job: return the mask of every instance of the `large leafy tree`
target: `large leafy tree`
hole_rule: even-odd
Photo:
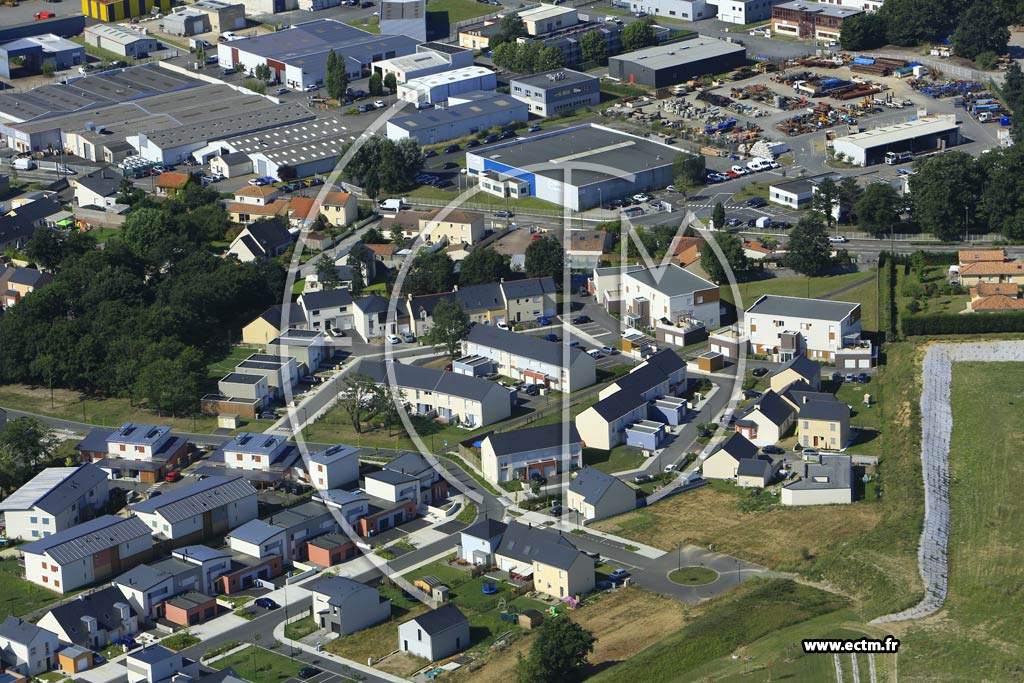
[[[525,270],[528,277],[542,277],[549,276],[557,279],[561,277],[564,269],[564,250],[559,240],[548,238],[542,238],[531,241],[525,252],[524,259]]]
[[[500,253],[491,248],[473,250],[461,263],[459,277],[461,286],[465,286],[497,282],[511,275],[510,257]]]
[[[865,12],[844,19],[840,39],[840,44],[844,50],[853,51],[871,50],[883,46],[886,41],[886,21],[875,12]]]
[[[726,213],[723,204],[720,202],[716,202],[713,208],[712,217],[712,226],[717,230],[724,230],[726,218]]]
[[[515,670],[515,683],[573,683],[583,680],[584,668],[597,640],[593,634],[572,620],[567,619],[545,619],[525,658],[520,654],[517,659]]]
[[[388,89],[389,93],[393,94],[397,92],[397,78],[393,72],[388,72],[384,77],[383,82],[384,86]]]
[[[915,47],[924,42],[932,42],[945,38],[954,29],[957,19],[958,3],[951,3],[946,0],[893,0],[884,4],[878,11],[879,17],[885,22],[887,42],[902,46]]]
[[[1010,32],[1003,12],[995,3],[983,2],[975,2],[964,12],[952,37],[953,52],[959,56],[974,60],[982,53],[987,52],[998,54],[1005,54],[1010,36]]]
[[[489,39],[489,45],[492,50],[503,44],[515,43],[515,38],[527,35],[527,29],[523,20],[517,13],[510,13],[503,17],[499,25],[499,32]]]
[[[380,73],[375,72],[369,77],[368,84],[369,91],[371,95],[381,95],[383,92],[383,79]]]
[[[583,63],[592,64],[606,65],[608,57],[606,39],[600,31],[592,30],[584,34],[580,41],[580,46]]]
[[[792,228],[787,245],[787,250],[783,260],[784,265],[798,273],[809,276],[816,276],[822,274],[832,265],[831,248],[824,223],[812,214],[803,218]]]
[[[903,202],[896,190],[890,185],[886,183],[871,183],[864,192],[861,198],[857,201],[855,209],[859,226],[877,237],[887,236],[900,220],[900,215]]]
[[[692,188],[705,183],[706,161],[703,155],[697,154],[681,153],[676,155],[673,164],[674,179],[679,183],[683,184],[688,188]]]
[[[379,392],[377,383],[370,377],[362,373],[354,372],[345,377],[343,388],[339,391],[337,403],[357,434],[362,433],[364,422],[371,420],[377,414],[382,404],[379,399]]]
[[[466,336],[469,330],[470,321],[468,315],[463,309],[460,303],[453,298],[444,298],[435,305],[432,316],[434,321],[431,326],[422,337],[428,344],[444,346],[448,357],[455,358],[459,353],[462,339]]]
[[[621,39],[623,51],[628,52],[652,46],[657,42],[656,34],[652,26],[652,22],[647,19],[631,22],[625,27],[621,33]]]
[[[327,93],[329,98],[340,101],[345,96],[349,83],[348,74],[345,66],[344,57],[339,56],[332,50],[328,53],[326,67],[325,82]]]
[[[161,414],[178,415],[186,415],[196,411],[201,384],[206,372],[201,352],[193,347],[186,347],[174,358],[161,357],[151,361],[141,368],[136,385],[136,395],[145,399],[149,408]]]
[[[840,201],[840,192],[837,184],[831,177],[826,177],[817,184],[811,199],[811,209],[822,217],[828,226],[832,227],[836,220],[836,212],[839,207]]]
[[[345,171],[353,178],[358,179],[369,196],[375,196],[379,190],[389,193],[397,193],[412,189],[415,185],[415,177],[423,167],[424,159],[418,144],[414,139],[407,139],[396,142],[386,138],[374,136],[368,139],[353,156]]]
[[[978,162],[971,155],[961,152],[951,152],[926,159],[918,163],[915,174],[910,179],[910,192],[913,214],[921,228],[941,240],[955,239],[967,229],[972,229],[980,218],[977,205],[983,178]]]
[[[984,180],[978,209],[980,214],[980,223],[999,233],[1007,239],[1016,240],[1024,238],[1024,146],[1017,144],[1010,147],[993,151],[979,158],[978,164]]]
[[[38,472],[39,468],[47,464],[52,457],[55,440],[51,429],[36,419],[24,417],[8,422],[0,432],[0,492],[7,493],[21,486]]]
[[[857,202],[863,194],[863,190],[857,180],[855,176],[844,176],[838,184],[838,199],[840,207],[840,220],[844,222],[851,222]]]
[[[341,284],[341,279],[333,259],[330,255],[325,253],[318,258],[315,264],[315,271],[318,282],[324,290],[332,290],[338,288]]]
[[[454,263],[447,253],[438,250],[438,252],[428,253],[421,252],[415,258],[409,270],[404,289],[414,295],[430,294],[450,291],[457,282]]]
[[[741,239],[732,233],[718,232],[711,237],[722,251],[725,257],[725,262],[731,268],[733,275],[738,281],[742,281],[749,273],[751,269],[751,262],[744,252]],[[719,258],[710,244],[706,244],[701,250],[701,267],[708,275],[711,280],[719,284],[724,284],[728,282],[728,274],[724,264]]]

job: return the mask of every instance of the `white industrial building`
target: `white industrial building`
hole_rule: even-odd
[[[533,36],[543,35],[574,26],[579,23],[576,8],[565,5],[558,5],[543,3],[533,8],[519,12],[518,16],[522,19],[528,35]]]
[[[409,36],[415,38],[420,42],[427,41],[426,0],[383,0],[379,3],[380,19],[380,33]]]
[[[134,58],[143,57],[159,49],[159,42],[155,37],[142,33],[146,29],[138,30],[126,29],[115,25],[98,24],[85,27],[84,36],[86,44],[124,56]]]
[[[722,22],[743,25],[761,21],[768,21],[771,17],[773,3],[772,0],[715,0],[708,5],[717,5],[717,19]]]
[[[448,100],[452,96],[474,91],[494,91],[497,86],[497,74],[492,70],[479,66],[473,66],[409,80],[398,87],[398,99],[413,103],[427,103],[434,104]]]
[[[223,140],[211,146],[211,152],[215,147],[218,155],[224,152],[246,154],[251,161],[253,173],[285,180],[281,173],[283,166],[294,172],[286,175],[296,179],[331,172],[343,145],[352,139],[347,127],[334,117],[325,117],[251,133]]]
[[[644,12],[653,16],[661,16],[689,21],[695,21],[715,17],[718,8],[715,3],[704,0],[630,0],[629,7],[635,13]]]
[[[929,116],[842,137],[838,137],[833,143],[833,150],[836,156],[843,154],[848,162],[861,166],[866,166],[881,163],[887,152],[909,152],[918,154],[943,150],[961,143],[960,127],[954,114]]]
[[[378,73],[383,77],[390,73],[395,75],[397,83],[402,84],[410,80],[452,70],[473,66],[474,54],[473,50],[453,45],[431,42],[418,46],[416,53],[375,62],[371,67],[373,72]]]

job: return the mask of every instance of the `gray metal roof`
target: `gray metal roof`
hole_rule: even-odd
[[[193,517],[235,501],[241,500],[249,496],[255,496],[257,492],[248,481],[240,477],[232,478],[212,476],[202,481],[180,487],[159,497],[150,499],[131,507],[132,511],[138,513],[158,513],[164,519],[172,523]]]
[[[462,534],[474,538],[489,540],[501,536],[505,531],[507,527],[505,523],[492,519],[488,518],[460,531]]]
[[[597,504],[609,489],[613,487],[624,487],[632,491],[631,487],[615,477],[611,475],[592,467],[585,467],[570,481],[569,491],[580,494],[587,503]]]
[[[554,447],[563,445],[563,427],[560,423],[494,433],[486,437],[495,455],[500,456]],[[574,423],[569,422],[569,440],[566,446],[581,444],[581,437]]]
[[[528,85],[533,88],[545,90],[555,89],[577,84],[590,82],[599,83],[599,77],[569,69],[559,69],[555,70],[511,79],[510,85],[513,89],[516,84]],[[550,79],[549,76],[556,76]]]
[[[441,607],[417,616],[413,619],[423,631],[432,636],[440,633],[454,626],[469,621],[454,603],[447,603]]]
[[[487,99],[480,98],[468,103],[453,105],[443,109],[428,109],[412,114],[391,119],[388,123],[410,133],[433,129],[439,127],[459,124],[466,125],[477,119],[489,120],[496,113],[509,111],[513,112],[521,111],[524,116],[528,115],[528,105],[508,95],[495,95]]]
[[[105,515],[20,547],[22,553],[37,554],[47,554],[55,561],[63,565],[82,559],[140,537],[150,537],[150,530],[142,520],[136,517],[121,518],[110,515]]]
[[[557,287],[552,277],[542,277],[540,278],[529,278],[518,280],[506,280],[501,283],[501,288],[507,300],[540,296],[546,294],[553,294],[557,293]]]
[[[700,36],[694,39],[651,47],[615,56],[610,59],[633,64],[655,70],[737,53],[745,53],[745,47],[736,43],[730,43],[714,38]]]
[[[0,503],[0,512],[12,510],[29,510],[35,507],[50,514],[56,514],[77,501],[83,494],[107,478],[105,472],[89,462],[79,467],[46,468]]]
[[[487,380],[420,366],[408,365],[394,362],[395,379],[397,386],[438,392],[481,402],[496,392],[507,396],[509,392],[506,388]],[[384,361],[361,360],[357,372],[367,375],[379,383],[388,383],[387,369]]]
[[[13,616],[8,616],[0,625],[0,638],[13,642],[25,645],[30,644],[39,634],[45,630],[32,623]]]
[[[114,584],[130,588],[141,591],[147,591],[161,583],[172,578],[170,573],[155,568],[145,564],[140,564],[117,577],[113,581]]]
[[[852,460],[850,456],[837,454],[821,454],[819,463],[804,463],[802,478],[785,486],[785,488],[800,490],[816,490],[847,489],[851,488],[852,474]]]
[[[766,481],[770,480],[774,471],[774,467],[770,460],[759,458],[746,458],[739,461],[736,472],[737,476],[761,477]]]
[[[848,405],[837,400],[811,400],[807,402],[800,404],[798,416],[800,420],[848,421],[850,417],[850,409]]]
[[[221,558],[230,557],[230,554],[224,551],[214,549],[204,545],[190,545],[179,548],[173,552],[175,556],[179,556],[186,560],[193,559],[199,562],[204,562]]]
[[[646,404],[646,400],[638,393],[621,389],[591,406],[604,420],[610,422],[634,410],[640,406]]]
[[[784,316],[788,318],[804,318],[814,320],[822,320],[839,322],[845,319],[854,311],[860,307],[860,303],[771,295],[763,295],[745,312],[761,314]]]
[[[563,367],[563,358],[568,359],[564,367],[569,367],[582,355],[586,355],[581,349],[547,341],[540,338],[501,329],[495,326],[482,324],[474,324],[465,338],[466,341],[546,364]]]
[[[580,552],[568,539],[557,533],[538,527],[529,526],[514,521],[509,523],[498,547],[497,553],[515,560],[531,564],[535,561],[562,569],[568,569],[577,558]]]
[[[625,277],[634,279],[667,296],[676,296],[709,289],[719,289],[717,285],[673,263],[629,272]]]
[[[793,413],[792,407],[781,397],[773,391],[769,389],[752,405],[742,414],[744,418],[756,409],[775,425],[781,425],[785,423]]]
[[[281,527],[273,525],[263,520],[256,519],[248,522],[240,526],[233,530],[228,534],[228,538],[234,539],[243,542],[259,545],[263,543],[284,531]]]
[[[327,576],[313,583],[309,588],[312,592],[321,594],[328,597],[327,603],[333,606],[342,607],[349,598],[361,592],[370,591],[377,595],[377,590],[350,578],[338,576]]]
[[[320,19],[294,25],[287,29],[231,42],[233,49],[293,65],[300,65],[306,60],[326,59],[326,53],[332,49],[344,56],[360,58],[368,54],[385,53],[392,49],[404,55],[414,52],[418,41],[410,37],[384,34],[372,34],[341,22],[327,19]]]

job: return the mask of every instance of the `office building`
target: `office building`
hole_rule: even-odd
[[[573,111],[580,108],[600,104],[600,79],[595,76],[567,69],[559,70],[511,79],[509,85],[511,97],[528,104],[530,113],[542,117],[546,117]]]

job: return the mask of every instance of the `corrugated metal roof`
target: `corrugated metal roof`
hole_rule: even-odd
[[[209,477],[203,481],[182,487],[156,498],[152,498],[130,508],[137,513],[157,513],[164,519],[172,523],[193,517],[257,493],[250,483],[243,478]]]
[[[28,510],[36,507],[50,514],[56,514],[78,500],[80,496],[106,478],[106,474],[101,469],[90,463],[77,467],[47,468],[41,472],[0,503],[0,511],[19,510]]]
[[[21,547],[22,553],[35,554],[46,554],[55,561],[63,565],[91,556],[99,552],[143,536],[150,537],[150,531],[143,521],[136,517],[123,518],[110,515],[105,515]]]

